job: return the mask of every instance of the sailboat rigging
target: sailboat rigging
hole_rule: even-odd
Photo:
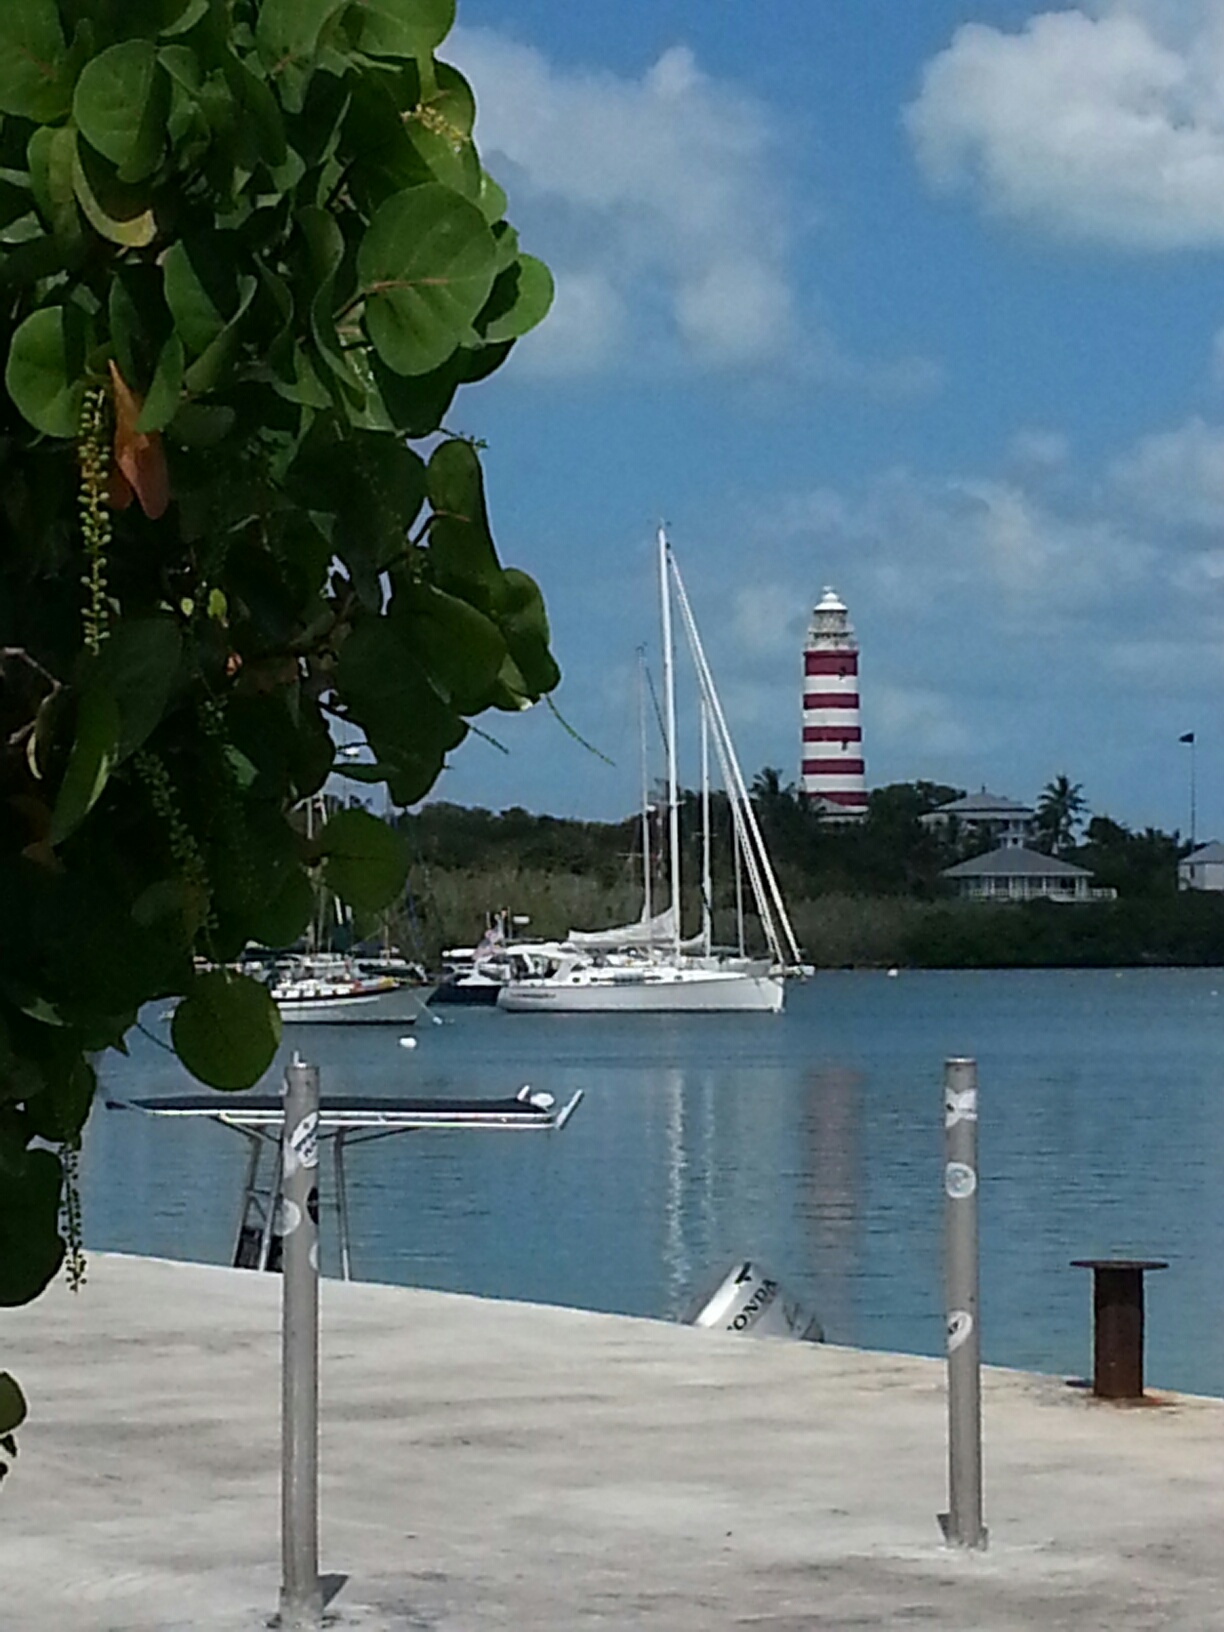
[[[785,977],[801,972],[800,954],[744,780],[682,578],[663,528],[658,533],[658,572],[663,654],[663,729],[667,771],[667,855],[670,901],[664,912],[652,912],[649,800],[644,749],[642,809],[644,885],[643,915],[637,924],[591,933],[571,932],[554,969],[509,980],[498,995],[498,1005],[511,1012],[779,1012],[783,1006]],[[701,926],[693,941],[684,940],[682,918],[682,865],[677,744],[673,592],[699,686],[702,773]],[[736,870],[738,956],[719,956],[714,950],[709,776],[711,738],[731,811]],[[756,959],[745,956],[741,863],[747,876],[769,956]],[[639,680],[639,721],[644,721],[644,697]]]

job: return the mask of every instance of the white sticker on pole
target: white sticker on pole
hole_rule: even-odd
[[[973,1195],[977,1186],[977,1175],[973,1168],[967,1164],[953,1161],[947,1163],[945,1171],[945,1187],[948,1197],[955,1200],[966,1199]]]
[[[967,1341],[973,1330],[974,1322],[972,1314],[965,1310],[954,1310],[949,1313],[947,1321],[947,1352],[950,1354],[956,1352]]]
[[[950,1086],[945,1090],[945,1126],[950,1129],[963,1121],[977,1121],[978,1114],[976,1086],[959,1092]]]
[[[297,1203],[287,1198],[282,1198],[279,1204],[277,1221],[278,1227],[277,1231],[283,1238],[292,1235],[301,1225],[303,1218],[302,1209]]]
[[[319,1117],[317,1112],[310,1112],[300,1120],[291,1132],[284,1148],[284,1172],[287,1177],[297,1172],[299,1168],[314,1169],[318,1163],[318,1141],[317,1134]]]

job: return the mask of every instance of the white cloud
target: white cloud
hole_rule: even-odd
[[[882,747],[903,749],[908,757],[924,754],[958,756],[981,751],[986,745],[962,717],[953,702],[942,693],[920,687],[903,687],[871,680],[864,682],[864,690],[869,708],[867,728]]]
[[[1170,524],[1217,530],[1224,524],[1224,429],[1195,417],[1175,429],[1147,436],[1112,466],[1113,484],[1151,517]]]
[[[537,50],[485,30],[458,29],[452,37],[454,57],[478,89],[477,141],[490,168],[505,180],[514,200],[514,218],[541,244],[558,277],[560,313],[569,330],[562,340],[539,331],[537,366],[597,367],[624,353],[625,320],[631,313],[635,341],[698,363],[729,366],[766,362],[781,355],[794,331],[793,298],[787,265],[787,204],[776,179],[774,134],[765,108],[732,85],[706,76],[687,47],[674,47],[639,77],[558,66]],[[575,343],[588,311],[597,334]]]
[[[657,378],[678,369],[761,371],[773,387],[784,374],[889,401],[932,394],[944,381],[941,365],[926,356],[857,357],[831,335],[809,286],[800,311],[792,263],[794,204],[786,189],[786,147],[767,107],[730,81],[706,75],[689,49],[676,45],[638,76],[557,64],[541,50],[484,29],[457,29],[451,38],[453,55],[475,86],[479,110],[476,137],[484,162],[506,185],[524,242],[549,262],[557,281],[554,313],[522,343],[520,369],[553,376],[630,370]],[[805,229],[816,215],[805,199]]]
[[[732,632],[739,646],[750,656],[770,656],[782,651],[794,653],[800,649],[807,611],[802,592],[797,592],[793,585],[775,582],[747,585],[735,591],[732,600]]]
[[[1039,429],[1028,429],[1016,433],[1011,439],[1008,450],[1010,459],[1017,465],[1035,470],[1049,470],[1058,468],[1066,463],[1070,450],[1068,438],[1061,432]]]
[[[557,273],[554,303],[546,322],[532,335],[523,350],[522,366],[525,371],[548,376],[582,375],[604,366],[623,346],[630,324],[624,301],[609,277],[602,272],[564,271]]]
[[[1035,604],[1055,604],[1060,609],[1094,604],[1113,587],[1141,576],[1150,561],[1150,547],[1131,539],[1109,515],[1078,516],[1054,511],[1020,484],[992,479],[972,479],[955,484],[969,502],[965,540],[1014,611],[1025,617]]]
[[[975,23],[959,28],[948,47],[926,65],[919,96],[905,112],[919,167],[936,190],[970,193],[990,211],[1063,235],[1137,248],[1167,250],[1224,244],[1224,8],[1204,0],[1096,0],[1095,4],[1034,16],[1017,34]]]

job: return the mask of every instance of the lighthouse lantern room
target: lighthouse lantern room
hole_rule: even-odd
[[[830,820],[857,821],[865,817],[867,806],[858,684],[858,646],[846,607],[832,589],[827,587],[812,614],[804,654],[801,790]]]

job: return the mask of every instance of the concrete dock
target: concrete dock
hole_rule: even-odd
[[[942,1547],[935,1515],[946,1505],[944,1368],[938,1361],[716,1335],[637,1320],[385,1287],[326,1283],[323,1292],[322,1559],[336,1625],[410,1632],[570,1632],[587,1627],[771,1632],[936,1626],[949,1632],[1224,1628],[1224,1402],[1172,1395],[1151,1406],[1109,1407],[1058,1380],[990,1370],[985,1387],[987,1554],[957,1554]],[[14,1470],[0,1491],[2,1621],[13,1632],[245,1632],[268,1624],[279,1590],[279,1277],[215,1268],[93,1254],[86,1289],[75,1298],[60,1284],[30,1309],[0,1312],[0,1365],[20,1377],[32,1405]]]

